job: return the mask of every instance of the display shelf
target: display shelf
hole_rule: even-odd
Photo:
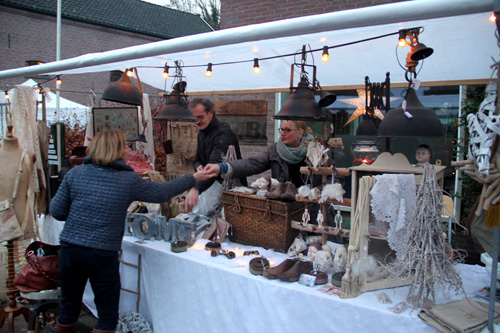
[[[301,174],[318,175],[322,175],[322,184],[327,185],[327,177],[332,175],[349,176],[351,172],[349,168],[336,168],[332,165],[327,167],[319,167],[316,169],[309,167],[301,167],[300,170]],[[326,244],[328,234],[337,235],[340,233],[331,233],[331,229],[337,229],[339,228],[327,227],[320,227],[316,225],[311,225],[306,227],[302,226],[302,223],[298,222],[294,224],[292,220],[292,228],[300,230],[313,232],[322,234],[322,245]],[[327,205],[332,204],[338,206],[347,206],[351,207],[351,199],[343,199],[343,202],[333,199],[328,199],[320,204],[321,206],[322,213],[325,219],[327,218]],[[315,200],[311,200],[308,198],[303,197],[297,194],[296,197],[296,201],[308,203],[319,203],[319,198]],[[343,232],[339,234],[343,237],[348,237],[348,233]],[[309,228],[312,230],[307,230],[303,228]]]
[[[302,222],[297,221],[293,221],[291,222],[292,228],[297,229],[302,231],[306,231],[315,233],[319,233],[338,236],[348,238],[350,234],[350,230],[326,226],[321,227],[317,225],[313,224],[308,224],[304,226]]]
[[[349,168],[352,172],[351,219],[351,230],[357,231],[350,234],[349,242],[348,265],[347,271],[350,271],[352,262],[373,255],[388,259],[393,254],[387,242],[387,235],[370,230],[370,224],[374,222],[371,213],[369,192],[371,188],[360,187],[362,177],[367,176],[375,176],[385,174],[414,174],[416,184],[420,183],[424,170],[423,166],[410,164],[406,156],[400,153],[392,154],[388,152],[384,152],[378,156],[374,163],[370,165],[364,164]],[[388,279],[382,278],[374,280],[368,278],[366,273],[360,274],[358,278],[353,278],[348,273],[343,277],[341,298],[357,297],[360,293],[375,290],[392,287],[397,287],[411,283],[411,279]],[[443,185],[445,166],[434,166],[438,186],[442,187]],[[364,201],[359,199],[364,197]]]

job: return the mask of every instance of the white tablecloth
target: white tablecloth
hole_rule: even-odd
[[[199,249],[190,248],[185,253],[174,253],[170,251],[170,244],[163,241],[147,241],[140,245],[135,237],[125,237],[123,243],[123,260],[136,264],[138,255],[142,256],[141,275],[141,293],[139,310],[152,325],[155,333],[170,332],[358,332],[435,332],[432,328],[418,318],[418,310],[407,309],[404,313],[396,314],[390,308],[406,299],[408,287],[385,289],[385,293],[391,298],[392,304],[381,304],[378,300],[379,291],[368,292],[352,299],[342,299],[334,295],[327,295],[318,291],[320,286],[308,287],[252,275],[248,269],[248,263],[252,257],[242,256],[230,260],[223,256],[211,257],[209,252],[202,250],[204,240],[195,244]],[[481,288],[489,285],[489,278],[484,268],[479,266],[456,265],[462,277],[466,291],[470,297]],[[279,263],[287,255],[253,247],[247,247],[232,243],[223,243],[223,248],[242,250],[256,249],[270,260],[272,265]],[[133,290],[137,289],[137,269],[121,265],[122,287]],[[136,311],[136,295],[121,291],[120,312]],[[451,295],[447,301],[439,293],[437,303],[464,298],[464,295]]]

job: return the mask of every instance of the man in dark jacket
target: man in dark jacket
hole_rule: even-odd
[[[222,162],[222,156],[227,154],[228,146],[233,145],[235,149],[237,158],[241,160],[241,154],[239,144],[236,136],[227,123],[219,121],[215,116],[215,111],[213,103],[209,99],[196,98],[191,101],[190,108],[196,118],[196,124],[199,130],[197,138],[197,148],[194,166],[194,170],[201,170],[207,163],[217,163]],[[198,181],[194,187],[190,189],[186,198],[185,203],[186,212],[191,210],[193,206],[198,205],[199,195],[210,187],[217,180],[222,183],[222,179],[219,175],[218,179],[214,178],[203,181]],[[245,187],[247,184],[246,178],[239,179]]]

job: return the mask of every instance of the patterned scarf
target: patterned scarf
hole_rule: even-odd
[[[305,157],[307,152],[307,148],[303,145],[305,138],[303,136],[299,147],[295,148],[290,147],[286,145],[282,142],[280,137],[277,143],[277,150],[278,154],[286,163],[291,164],[297,164],[303,161]]]

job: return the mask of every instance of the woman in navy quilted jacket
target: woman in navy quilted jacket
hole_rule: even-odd
[[[118,130],[107,130],[98,133],[93,139],[87,149],[87,157],[82,165],[71,169],[65,176],[50,206],[50,212],[53,217],[66,223],[60,236],[61,248],[59,266],[62,295],[57,326],[59,332],[73,332],[80,313],[82,298],[87,281],[91,284],[99,317],[94,332],[114,332],[118,321],[120,288],[119,261],[118,257],[124,231],[127,208],[134,201],[161,203],[193,187],[196,181],[208,179],[215,176],[203,170],[162,184],[143,179],[125,163],[126,138],[123,132]]]

